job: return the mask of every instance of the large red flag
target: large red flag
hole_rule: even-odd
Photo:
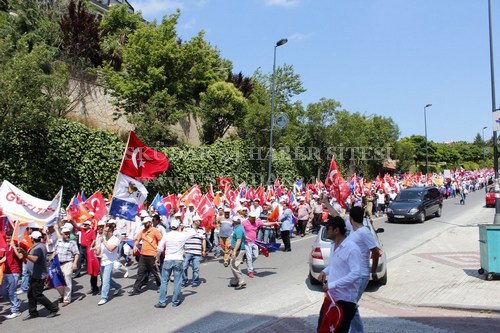
[[[332,191],[334,196],[336,197],[338,202],[341,206],[345,208],[345,202],[348,197],[350,193],[350,187],[344,179],[339,171],[334,157],[332,159],[327,177],[325,181],[325,186]]]
[[[120,171],[121,173],[140,181],[155,178],[160,174],[166,171],[169,166],[168,158],[162,153],[155,150],[143,144],[137,137],[134,132],[131,131],[129,137],[128,143],[125,151]]]
[[[325,181],[325,185],[327,189],[332,187],[334,185],[335,181],[340,175],[334,156],[332,156],[332,158],[327,176]]]
[[[108,214],[108,210],[102,194],[99,190],[89,197],[85,203],[88,210],[94,213],[94,217],[97,221],[101,220],[104,216]]]
[[[207,196],[208,195],[204,195],[199,202],[197,206],[196,211],[197,211],[199,216],[203,219],[201,225],[205,230],[207,232],[208,232],[213,228],[214,228],[213,222],[214,220],[215,212],[211,203]]]

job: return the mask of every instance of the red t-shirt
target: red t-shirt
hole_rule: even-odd
[[[4,273],[5,274],[18,274],[22,272],[22,259],[19,259],[15,253],[12,247],[9,246],[9,249],[5,252],[6,258]]]
[[[95,238],[96,238],[96,235],[94,230],[89,228],[90,229],[84,230],[86,229],[82,228],[80,230],[80,245],[82,246],[89,247],[92,243]]]

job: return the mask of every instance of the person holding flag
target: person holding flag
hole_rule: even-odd
[[[113,236],[114,229],[112,225],[107,225],[102,235],[100,235],[100,246],[97,250],[101,257],[101,263],[100,268],[102,280],[101,297],[100,301],[98,303],[99,306],[108,303],[108,294],[111,287],[115,289],[113,295],[116,296],[121,292],[121,285],[115,282],[112,277],[114,263],[117,259],[118,255],[117,252],[120,241],[114,234]]]
[[[319,274],[318,281],[323,282],[323,290],[330,295],[325,300],[321,309],[318,322],[318,332],[323,331],[324,327],[330,327],[328,313],[333,301],[336,306],[340,307],[343,314],[337,327],[334,327],[336,333],[348,333],[350,325],[356,311],[357,304],[357,297],[360,284],[361,270],[361,252],[358,246],[346,237],[347,229],[344,220],[339,216],[329,216],[326,228],[326,237],[332,241],[328,266]]]
[[[54,250],[50,260],[52,261],[57,254],[65,277],[66,285],[64,288],[58,288],[60,295],[60,302],[62,302],[64,307],[71,303],[72,291],[72,275],[75,270],[76,272],[78,259],[80,255],[76,241],[70,239],[71,230],[64,226],[61,230],[61,238],[57,240]]]
[[[291,252],[290,232],[293,227],[293,223],[292,221],[293,215],[291,210],[286,199],[281,199],[280,204],[281,202],[282,208],[282,212],[278,220],[280,225],[281,235],[282,241],[283,239],[284,248],[283,252]]]

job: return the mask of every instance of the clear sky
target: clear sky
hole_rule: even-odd
[[[274,44],[283,37],[289,42],[277,49],[277,65],[293,65],[295,73],[299,74],[306,92],[296,97],[305,105],[317,102],[323,97],[339,101],[344,109],[354,112],[392,117],[399,127],[402,136],[424,135],[424,105],[433,104],[427,110],[427,123],[428,139],[437,142],[465,140],[471,142],[486,125],[485,140],[492,136],[492,108],[488,24],[488,0],[194,0],[178,1],[156,0],[128,0],[137,10],[141,10],[145,19],[161,21],[162,17],[180,8],[181,14],[177,30],[181,39],[188,40],[202,30],[206,32],[205,39],[220,50],[222,57],[232,61],[235,73],[240,72],[250,77],[258,67],[265,73],[272,73]],[[500,53],[500,0],[493,0],[492,8],[494,49],[496,59]],[[497,63],[496,87],[500,86],[500,62]],[[498,95],[497,109],[500,103]]]

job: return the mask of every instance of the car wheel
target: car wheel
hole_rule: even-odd
[[[387,283],[387,271],[386,271],[384,276],[380,279],[378,281],[379,284],[382,285],[386,285]]]
[[[441,217],[442,211],[442,207],[440,206],[436,212],[435,215],[437,217]]]
[[[309,274],[309,280],[312,285],[320,285],[321,283],[321,282],[314,278],[310,272]]]
[[[425,219],[425,213],[423,212],[421,212],[418,217],[418,223],[424,223]]]

